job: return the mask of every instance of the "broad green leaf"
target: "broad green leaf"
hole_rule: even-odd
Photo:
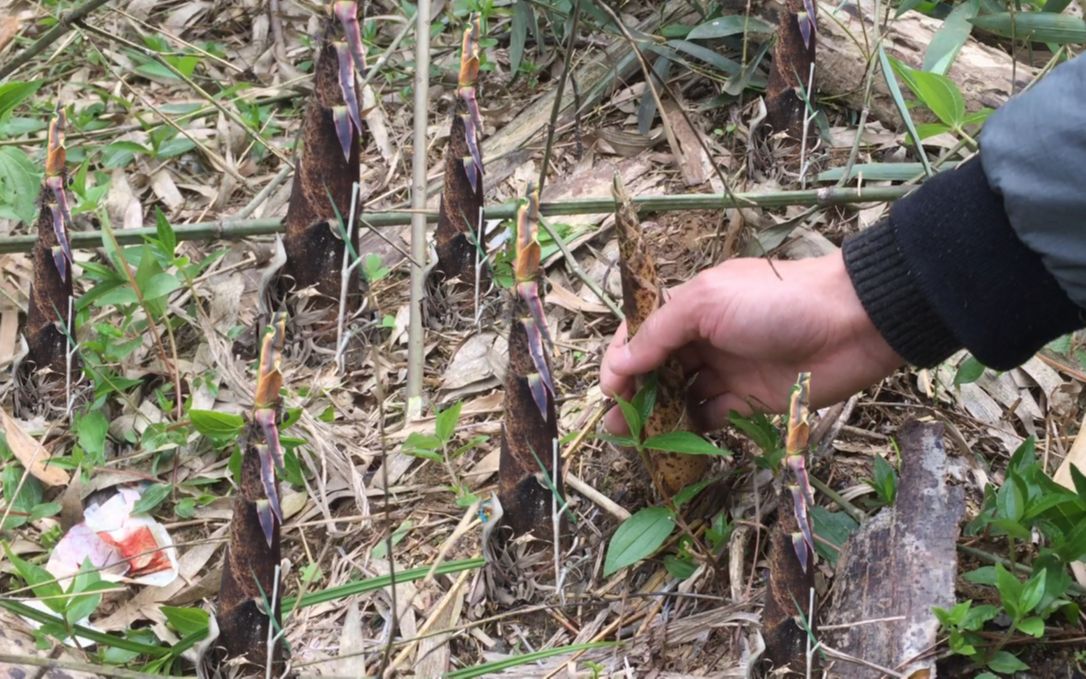
[[[673,496],[672,500],[677,507],[681,507],[696,497],[707,487],[718,479],[713,477],[708,477],[683,488]]]
[[[621,569],[634,564],[654,554],[667,539],[674,529],[675,521],[672,513],[667,507],[648,507],[638,511],[623,522],[617,529],[609,542],[604,567],[604,576],[607,577]]]
[[[193,634],[206,633],[209,628],[209,614],[201,608],[161,606],[160,610],[165,616],[169,624],[183,636]]]
[[[172,490],[172,484],[158,483],[150,486],[144,491],[139,499],[134,505],[132,511],[133,514],[148,514],[168,497]]]
[[[42,81],[12,81],[0,84],[0,117],[4,116],[25,100],[32,96],[42,85]]]
[[[1021,520],[1025,513],[1025,498],[1021,488],[1013,477],[1007,479],[997,492],[997,509],[999,510],[1001,517],[1011,521],[1017,522]]]
[[[1045,12],[1031,12],[1017,13],[1001,12],[979,16],[972,19],[973,25],[1002,37],[1023,41],[1063,44],[1079,44],[1086,43],[1086,20],[1071,15]]]
[[[963,574],[962,577],[968,582],[982,585],[995,586],[996,582],[996,572],[994,566],[983,566]]]
[[[905,83],[917,98],[943,123],[953,128],[963,125],[966,113],[964,99],[956,84],[947,77],[934,73],[913,69],[895,60],[890,60],[894,71]]]
[[[1046,586],[1047,570],[1041,569],[1034,574],[1025,584],[1021,593],[1020,604],[1021,614],[1024,615],[1034,610],[1044,597]]]
[[[956,6],[944,20],[943,24],[930,41],[924,55],[923,70],[939,74],[946,74],[960,50],[969,37],[972,27],[970,20],[977,16],[980,4],[979,0],[967,0]]]
[[[41,174],[25,153],[19,148],[12,146],[0,147],[0,216],[17,220],[29,225],[34,222],[37,211],[36,205],[41,179]]]
[[[443,442],[437,436],[426,434],[419,432],[412,432],[405,440],[403,444],[404,451],[409,453],[428,452],[438,451],[442,448]]]
[[[816,504],[809,509],[813,524],[814,532],[820,539],[815,541],[815,551],[832,566],[836,564],[841,550],[849,538],[859,527],[858,523],[845,512],[832,512]],[[824,543],[824,541],[837,545],[836,549]]]
[[[109,423],[101,409],[94,408],[78,416],[73,424],[79,445],[87,455],[100,463],[105,461],[105,443],[108,432]]]
[[[1008,674],[1029,669],[1029,666],[1024,663],[1014,655],[1005,650],[1000,650],[994,654],[988,662],[988,668],[995,672],[1003,674]]]
[[[75,624],[90,616],[98,607],[102,599],[102,594],[96,590],[111,586],[107,583],[103,583],[96,569],[88,558],[82,564],[79,572],[73,579],[67,593],[74,594],[67,601],[65,611],[65,618],[70,623]]]
[[[176,248],[177,241],[176,234],[168,219],[161,209],[157,205],[155,209],[156,231],[157,237],[166,252],[172,255]]]
[[[1019,606],[1023,584],[1017,577],[1006,569],[1000,564],[996,564],[995,568],[996,572],[996,587],[1000,594],[1001,602],[1003,606],[1012,617],[1020,617]]]
[[[972,356],[967,356],[959,366],[954,378],[954,384],[958,386],[975,382],[984,374],[985,366]]]
[[[240,415],[215,411],[199,410],[189,410],[189,418],[196,431],[208,437],[221,439],[237,437],[245,425],[244,418]]]
[[[686,36],[688,40],[703,40],[719,38],[746,33],[770,36],[776,32],[776,27],[768,22],[752,16],[742,15],[733,15],[716,18],[701,24],[692,29]]]
[[[1033,616],[1020,621],[1016,626],[1019,630],[1036,638],[1043,637],[1045,626],[1044,619],[1037,616]]]
[[[726,457],[730,457],[732,452],[720,448],[702,437],[692,432],[684,431],[674,431],[650,437],[644,441],[643,445],[646,449],[675,453],[694,455],[710,455]]]
[[[451,406],[437,413],[435,417],[435,434],[438,439],[443,442],[447,442],[451,440],[455,432],[463,405],[463,401],[458,401]]]
[[[42,567],[28,562],[19,557],[4,543],[3,548],[8,560],[14,567],[20,578],[24,580],[36,596],[52,610],[58,613],[63,613],[66,602],[64,598],[62,587],[52,575]]]
[[[639,412],[635,406],[631,403],[626,401],[620,397],[615,398],[629,430],[632,439],[636,441],[640,440],[643,422]]]
[[[690,577],[697,570],[697,566],[688,559],[681,558],[670,554],[664,557],[664,566],[670,576],[678,580],[684,580]]]
[[[161,272],[153,275],[141,289],[145,302],[154,301],[166,296],[181,287],[180,280],[173,274],[166,272]]]

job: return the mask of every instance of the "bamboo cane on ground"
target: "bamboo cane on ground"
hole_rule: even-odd
[[[73,258],[69,238],[72,217],[65,189],[67,183],[65,134],[66,116],[59,108],[49,126],[44,180],[40,200],[40,212],[36,223],[37,237],[33,250],[33,274],[25,329],[29,352],[29,361],[38,370],[48,369],[59,375],[65,375],[68,368],[68,345],[74,329],[70,303],[73,292],[72,272]]]
[[[662,304],[662,296],[654,260],[644,239],[638,215],[619,177],[616,173],[612,190],[615,203],[615,224],[619,245],[621,282],[623,295],[623,309],[626,319],[628,336],[633,337],[647,317]],[[686,408],[686,374],[676,359],[671,358],[656,370],[655,404],[642,429],[643,438],[675,431],[689,431],[691,427]],[[711,460],[704,456],[649,451],[645,461],[658,493],[667,500],[684,487],[704,478]],[[639,380],[637,388],[643,387],[643,381]]]
[[[356,84],[356,74],[364,71],[365,66],[355,1],[333,3],[332,11],[346,37],[345,41],[332,40],[335,22],[327,21],[314,69],[313,88],[303,116],[300,156],[298,160],[285,222],[284,247],[288,257],[284,272],[296,290],[313,286],[324,297],[335,300],[340,297],[342,265],[346,243],[357,258],[359,212],[356,208],[354,223],[350,223],[353,188],[359,177],[363,124]],[[349,296],[357,297],[361,286],[359,276],[353,275],[347,291]]]
[[[809,636],[814,630],[814,612],[809,609],[810,592],[814,585],[814,550],[809,508],[812,502],[805,461],[809,435],[809,407],[810,373],[801,373],[790,396],[786,442],[785,473],[787,477],[781,487],[777,520],[770,537],[769,560],[770,567],[763,618],[763,634],[766,644],[766,656],[777,668],[790,667],[795,670],[803,667],[807,660],[805,650]]]
[[[282,382],[281,359],[285,336],[286,316],[278,313],[270,326],[266,328],[261,343],[254,407],[242,439],[243,456],[239,486],[235,496],[228,544],[219,596],[218,615],[220,639],[229,659],[244,659],[251,670],[281,667],[284,661],[282,644],[276,640],[281,629],[280,602],[282,596],[278,570],[281,556],[280,531],[282,520],[276,472],[283,464],[277,423]]]
[[[458,278],[469,282],[474,280],[478,248],[482,247],[483,167],[480,141],[482,121],[478,105],[476,87],[480,63],[479,41],[481,30],[477,16],[464,31],[458,85],[444,161],[444,184],[437,227],[435,231],[435,242],[438,260],[436,269],[447,278]]]
[[[538,194],[529,185],[527,198],[519,206],[516,223],[514,274],[516,285],[510,297],[509,363],[505,378],[504,411],[499,468],[499,497],[504,522],[516,536],[529,532],[542,539],[552,540],[552,501],[554,491],[563,496],[561,467],[555,465],[553,452],[558,436],[554,385],[548,354],[549,339],[542,305],[541,276],[541,249],[538,238]]]

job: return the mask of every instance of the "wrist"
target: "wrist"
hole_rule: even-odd
[[[822,272],[823,293],[829,301],[828,305],[838,317],[835,321],[835,326],[841,328],[847,339],[845,343],[851,353],[856,354],[872,367],[873,378],[878,379],[890,374],[906,363],[905,359],[896,351],[875,323],[861,299],[848,268],[843,251],[839,251],[817,259]]]

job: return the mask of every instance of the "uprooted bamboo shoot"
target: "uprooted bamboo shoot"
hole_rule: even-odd
[[[790,396],[786,442],[785,473],[787,477],[782,485],[777,520],[770,537],[769,563],[770,567],[763,617],[763,634],[766,644],[766,656],[778,669],[788,666],[797,670],[807,661],[805,652],[809,628],[813,632],[814,618],[810,594],[814,586],[814,547],[809,508],[812,501],[805,460],[809,434],[809,404],[810,373],[801,373]]]
[[[37,238],[33,251],[33,275],[26,324],[26,336],[29,349],[29,361],[38,369],[49,369],[61,375],[69,368],[68,349],[73,330],[71,300],[73,292],[72,275],[73,259],[68,234],[72,219],[65,188],[67,178],[64,133],[66,121],[64,111],[58,110],[49,127],[45,168],[45,177],[40,200],[40,213],[36,224]]]
[[[638,216],[625,190],[620,177],[615,174],[613,192],[616,206],[615,221],[619,245],[623,307],[629,337],[633,337],[646,318],[660,306],[662,297],[654,260],[644,240]],[[646,438],[674,431],[686,431],[691,429],[686,409],[686,378],[683,367],[672,357],[656,370],[655,406],[642,426],[642,435]],[[684,487],[702,479],[709,466],[709,457],[649,451],[645,459],[655,487],[663,497],[669,498]]]
[[[355,75],[364,71],[365,67],[356,3],[351,1],[334,2],[333,11],[346,36],[346,41],[334,41],[332,37],[334,22],[328,21],[314,68],[313,87],[304,115],[301,134],[302,147],[297,162],[285,224],[284,246],[287,256],[284,272],[295,289],[313,286],[323,296],[338,301],[342,285],[341,276],[346,245],[353,258],[357,256],[360,203],[353,188],[359,177],[361,137],[363,126]],[[347,290],[348,295],[356,296],[361,285],[358,275],[352,275]]]
[[[276,473],[283,465],[278,426],[280,391],[282,384],[281,355],[285,337],[286,316],[278,313],[271,326],[266,328],[261,344],[254,406],[242,440],[243,455],[239,486],[235,497],[228,544],[219,597],[218,620],[221,641],[229,658],[243,659],[250,670],[283,664],[282,644],[277,641],[281,627],[280,608],[281,592],[278,568],[280,563],[280,529],[282,518]]]
[[[510,297],[509,363],[505,378],[504,411],[499,468],[499,497],[503,513],[503,521],[517,535],[532,531],[537,537],[549,539],[553,533],[552,510],[555,493],[562,497],[561,460],[555,461],[555,448],[558,436],[554,384],[548,356],[549,337],[543,310],[540,280],[541,266],[541,249],[538,237],[538,194],[529,187],[527,200],[521,202],[517,213],[514,262],[515,288]]]
[[[476,86],[480,63],[479,41],[480,23],[475,18],[464,32],[458,85],[444,161],[444,185],[441,198],[438,224],[434,234],[438,260],[436,269],[447,278],[459,278],[465,281],[474,281],[478,249],[482,244],[483,168],[480,141],[482,121],[476,94]]]

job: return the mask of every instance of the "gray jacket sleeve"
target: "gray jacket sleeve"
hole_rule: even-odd
[[[981,160],[991,188],[1001,195],[1010,224],[1024,244],[1040,255],[1046,267],[1071,299],[1081,307],[1086,307],[1086,58],[1078,57],[1057,67],[1025,93],[1012,99],[989,118],[981,133]]]

